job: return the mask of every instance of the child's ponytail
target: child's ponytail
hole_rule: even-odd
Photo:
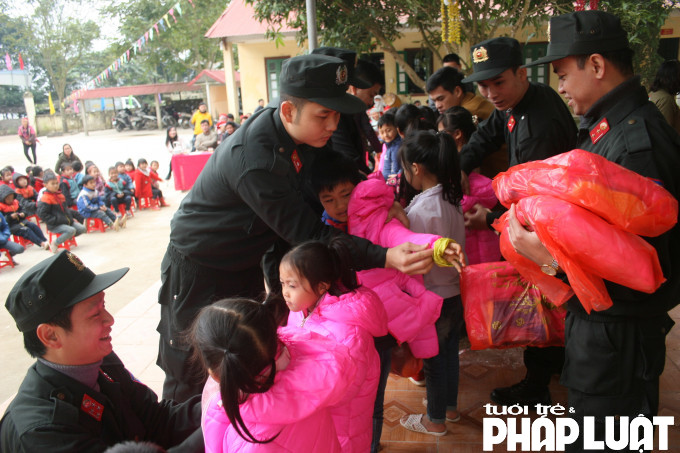
[[[339,235],[332,238],[328,244],[318,241],[309,241],[301,244],[290,250],[283,258],[281,263],[290,266],[309,282],[311,287],[315,292],[321,282],[329,284],[328,293],[337,296],[353,290],[359,286],[356,278],[356,274],[352,266],[352,254],[348,239]]]
[[[270,442],[278,436],[263,440],[256,439],[248,429],[241,416],[239,406],[245,402],[250,394],[267,392],[274,382],[276,372],[275,359],[278,347],[277,326],[268,309],[261,303],[246,299],[224,299],[202,309],[193,323],[189,334],[191,342],[196,354],[206,369],[210,370],[214,376],[218,378],[223,408],[229,420],[240,436],[248,442],[261,444]]]
[[[448,133],[443,131],[436,134],[439,139],[439,153],[438,151],[439,164],[436,175],[438,180],[442,185],[442,193],[445,200],[456,206],[459,206],[463,196],[463,192],[461,180],[461,171],[460,167],[459,156],[454,138]]]

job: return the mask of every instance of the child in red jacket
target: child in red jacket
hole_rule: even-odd
[[[153,187],[153,181],[163,181],[155,172],[151,172],[148,167],[148,163],[145,158],[140,158],[138,161],[137,169],[134,174],[135,190],[135,195],[138,199],[143,198],[154,198],[158,200],[160,206],[164,207],[169,205],[165,201],[161,190]]]

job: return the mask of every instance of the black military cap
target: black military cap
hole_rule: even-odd
[[[521,66],[523,62],[522,54],[519,43],[516,39],[505,37],[500,37],[487,40],[473,46],[472,53],[473,68],[474,73],[462,80],[463,83],[476,82],[490,79],[497,76],[509,68]]]
[[[629,48],[629,44],[626,31],[622,28],[619,18],[612,14],[597,10],[580,11],[555,17],[550,20],[548,31],[549,43],[546,56],[527,64],[529,66],[547,63],[573,55],[587,55],[612,51],[623,50]]]
[[[366,89],[370,88],[372,84],[360,78],[356,77],[355,72],[356,59],[357,57],[356,52],[351,50],[331,47],[320,47],[315,49],[310,53],[315,54],[326,55],[336,57],[342,59],[347,66],[349,77],[349,84],[357,88]]]
[[[280,78],[281,92],[288,95],[303,98],[322,105],[338,112],[348,114],[358,113],[367,109],[366,105],[363,101],[347,92],[349,75],[346,63],[342,59],[325,55],[310,54],[290,58],[283,63]]]
[[[64,251],[42,261],[31,268],[19,279],[10,292],[5,305],[17,324],[18,329],[22,332],[34,331],[39,324],[50,321],[59,311],[95,295],[117,282],[128,272],[129,268],[124,268],[97,275],[84,265],[78,257],[69,251]]]

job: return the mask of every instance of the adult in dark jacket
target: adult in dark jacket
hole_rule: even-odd
[[[676,223],[672,229],[657,237],[644,239],[655,248],[666,281],[652,295],[604,281],[614,305],[607,310],[587,314],[575,297],[569,301],[565,329],[565,363],[560,382],[569,389],[569,405],[575,412],[568,414],[579,422],[581,434],[584,429],[584,417],[594,417],[594,439],[601,442],[605,437],[605,416],[622,420],[627,416],[631,420],[641,414],[647,417],[655,416],[659,408],[659,379],[665,364],[665,337],[674,323],[667,312],[680,301],[680,226]],[[546,57],[535,63],[551,62],[560,81],[559,90],[567,99],[575,114],[581,115],[577,147],[592,152],[659,183],[677,199],[680,195],[680,137],[666,121],[653,103],[649,102],[645,90],[633,73],[632,56],[626,33],[617,17],[601,11],[583,11],[559,16],[550,20],[551,38]],[[514,222],[510,237],[516,234],[513,244],[519,252],[541,265],[551,263],[553,258],[535,235]],[[583,452],[583,435],[566,450]],[[619,263],[624,266],[636,263]]]
[[[480,165],[486,157],[506,143],[510,167],[531,161],[544,159],[574,149],[576,135],[576,125],[566,105],[557,93],[548,86],[527,81],[527,68],[521,67],[523,59],[518,40],[502,37],[485,41],[473,46],[472,55],[474,73],[462,82],[477,82],[481,94],[494,104],[496,109],[486,121],[482,122],[467,144],[462,147],[460,157],[461,169],[467,174]],[[563,360],[563,348],[557,347],[540,348],[530,346],[524,350],[524,361],[527,371],[525,378],[513,386],[494,389],[490,398],[497,403],[507,405],[519,405],[550,404],[549,383],[552,375],[561,371]],[[474,209],[466,213],[466,227],[477,229],[488,229],[495,219],[502,215],[502,211],[492,211],[477,204]]]
[[[26,349],[37,361],[29,370],[16,395],[0,422],[0,450],[4,452],[102,452],[112,445],[127,440],[151,441],[166,449],[191,452],[204,451],[200,426],[200,396],[182,405],[169,401],[158,402],[156,395],[147,387],[133,377],[113,351],[110,334],[113,318],[106,309],[103,290],[115,283],[127,273],[128,267],[96,275],[68,250],[36,264],[18,280],[7,298],[6,306],[23,335]]]
[[[395,267],[407,273],[426,272],[432,265],[432,252],[411,243],[387,250],[362,239],[345,235],[335,228],[325,226],[301,194],[313,159],[323,158],[326,144],[337,126],[340,112],[350,113],[364,111],[365,103],[347,93],[347,68],[342,60],[324,55],[305,55],[287,60],[282,67],[280,104],[277,108],[269,106],[254,115],[214,152],[171,221],[170,244],[161,265],[161,287],[158,300],[161,305],[160,338],[158,364],[166,373],[163,396],[181,401],[202,391],[203,381],[193,376],[189,366],[190,349],[181,336],[200,309],[214,300],[238,295],[256,297],[263,291],[263,273],[260,267],[264,254],[276,245],[277,249],[270,257],[282,256],[289,246],[311,239],[326,240],[338,235],[344,236],[353,252],[353,262],[357,270],[384,266]],[[270,287],[279,287],[278,272],[267,274]],[[266,269],[277,270],[279,266],[270,264]]]
[[[57,162],[55,166],[55,172],[60,175],[61,171],[61,166],[64,162],[68,162],[72,164],[76,161],[83,163],[74,153],[70,144],[63,144],[63,151],[59,154]]]

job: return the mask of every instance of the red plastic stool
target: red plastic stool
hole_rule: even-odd
[[[98,218],[86,218],[85,225],[88,233],[95,231],[99,231],[104,233],[108,226],[104,224],[102,220]]]
[[[12,235],[12,240],[17,243],[21,245],[25,248],[29,246],[33,245],[33,243],[27,239],[20,236],[14,235]]]
[[[74,236],[70,239],[58,245],[58,248],[65,248],[66,250],[70,250],[72,246],[73,247],[77,247],[77,243]],[[52,242],[54,237],[58,238],[61,234],[57,233],[49,232],[49,239],[50,245]]]
[[[133,197],[131,199],[131,205],[130,210],[131,212],[135,210],[137,210],[137,206],[136,199],[137,198]]]
[[[36,223],[39,226],[41,226],[40,219],[37,214],[36,214],[26,217],[26,220],[30,220],[33,219],[35,224]]]
[[[131,205],[130,210],[126,210],[124,204],[119,204],[118,207],[118,212],[119,212],[121,216],[126,214],[128,218],[133,217],[134,217],[134,212],[133,214],[132,206],[134,202],[134,198],[133,197]],[[112,205],[111,208],[112,212],[116,212]]]
[[[4,249],[0,249],[0,254],[4,253],[6,259],[3,259],[5,260],[0,259],[0,268],[8,266],[14,267],[16,265],[15,264],[9,251],[10,250]]]
[[[143,198],[139,198],[139,209],[141,210],[150,208],[153,210],[159,210],[160,208],[159,204],[158,199],[154,198],[144,197]]]

